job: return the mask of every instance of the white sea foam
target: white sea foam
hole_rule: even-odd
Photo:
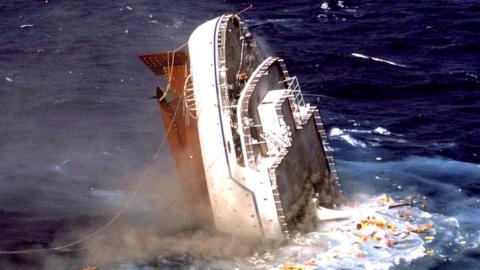
[[[371,130],[367,130],[355,129],[345,129],[346,132],[361,134],[371,134],[372,132]]]
[[[355,147],[359,147],[366,148],[366,144],[365,143],[354,138],[350,135],[346,134],[342,135],[341,134],[340,138],[349,144]]]
[[[378,127],[374,129],[373,132],[374,133],[384,135],[391,135],[391,132],[386,129],[382,127]]]
[[[357,53],[352,53],[351,55],[354,57],[365,59],[374,60],[372,61],[380,62],[396,66],[401,67],[407,68],[408,67],[407,65],[399,64],[395,62],[388,60],[383,59],[375,57],[371,57],[363,54]]]
[[[70,161],[71,160],[68,159],[64,160],[60,163],[54,165],[53,168],[56,171],[63,172],[63,168],[66,164],[70,162]]]
[[[354,138],[351,135],[347,134],[342,130],[339,128],[335,127],[330,130],[330,137],[338,137],[342,140],[355,147],[359,147],[366,148],[366,144],[365,143]]]
[[[34,27],[34,25],[32,24],[24,24],[19,27],[21,28],[25,28]]]
[[[12,81],[14,80],[9,77],[5,77],[5,80],[9,82],[14,82]]]
[[[102,151],[102,154],[106,156],[113,156],[115,155],[107,151]]]
[[[356,53],[352,53],[351,55],[355,57],[367,59],[371,58],[370,57],[362,54]]]
[[[340,129],[335,127],[330,130],[330,135],[331,137],[338,136],[344,134],[344,132]]]
[[[278,250],[268,251],[264,254],[257,253],[247,259],[246,265],[240,260],[236,261],[245,268],[272,269],[284,269],[288,266],[297,269],[389,269],[397,265],[410,262],[418,258],[425,257],[428,253],[427,247],[423,239],[426,235],[436,235],[436,231],[433,227],[424,234],[419,234],[409,231],[410,227],[421,227],[429,223],[443,227],[442,216],[424,217],[425,212],[417,208],[410,208],[411,218],[399,218],[399,214],[406,210],[402,208],[387,209],[387,205],[397,203],[386,195],[373,198],[365,196],[354,207],[343,209],[353,214],[347,219],[327,222],[323,222],[316,231],[303,235],[295,235],[289,243]],[[368,223],[368,220],[381,224]]]

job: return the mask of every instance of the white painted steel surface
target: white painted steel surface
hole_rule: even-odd
[[[219,74],[216,59],[218,52],[218,24],[223,17],[219,17],[203,24],[194,31],[189,40],[189,49],[191,69],[198,121],[199,136],[208,188],[215,223],[217,230],[225,232],[244,235],[252,237],[262,237],[276,239],[283,237],[278,220],[271,187],[267,171],[258,172],[238,165],[233,148],[233,142],[230,126],[231,118],[221,107],[220,99]]]

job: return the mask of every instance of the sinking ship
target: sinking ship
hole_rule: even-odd
[[[316,107],[306,103],[296,77],[289,74],[282,58],[265,54],[239,14],[226,14],[201,24],[193,32],[184,46],[172,51],[141,55],[140,59],[157,75],[164,77],[166,86],[158,89],[156,94],[180,185],[193,222],[201,226],[210,226],[221,232],[250,237],[269,239],[287,239],[312,206],[334,207],[341,199],[341,188],[332,153],[320,115]]]

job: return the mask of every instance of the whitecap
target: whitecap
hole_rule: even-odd
[[[351,135],[347,134],[342,130],[339,128],[335,127],[331,129],[329,135],[331,137],[338,137],[342,140],[355,147],[359,147],[366,148],[366,144],[352,137]]]
[[[14,82],[12,81],[14,80],[9,77],[5,77],[5,80],[9,82]]]
[[[355,57],[366,59],[368,59],[371,57],[358,53],[352,53],[351,55]]]
[[[54,168],[55,171],[59,172],[63,172],[63,171],[60,165],[55,165]]]
[[[352,133],[365,134],[369,134],[373,132],[369,130],[353,129],[346,129],[345,131]]]
[[[107,151],[102,151],[102,154],[106,156],[115,156],[113,154]]]
[[[34,27],[34,25],[32,24],[24,24],[19,27],[21,28],[23,29],[24,28]]]
[[[365,143],[358,140],[347,134],[343,134],[345,135],[341,135],[340,138],[349,144],[355,147],[359,147],[366,148],[366,144]]]
[[[382,127],[378,127],[374,129],[373,132],[374,133],[384,135],[391,135],[391,132],[386,129]]]
[[[336,127],[332,128],[330,131],[330,135],[331,137],[335,136],[339,136],[345,133],[340,129]]]
[[[444,220],[446,224],[447,224],[453,227],[459,228],[460,226],[458,220],[454,217],[449,217]]]
[[[401,64],[396,63],[392,61],[379,58],[373,57],[371,57],[372,60],[385,63],[392,65],[402,67],[406,67],[404,68],[408,67],[408,66]]]
[[[374,60],[372,61],[380,62],[396,66],[401,67],[407,68],[408,67],[407,65],[399,64],[395,62],[388,60],[383,59],[375,57],[371,57],[363,54],[357,53],[352,53],[351,55],[354,57],[365,59]]]

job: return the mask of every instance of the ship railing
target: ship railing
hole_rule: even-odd
[[[232,16],[224,16],[221,21],[219,25],[219,29],[217,39],[218,57],[219,83],[220,90],[221,96],[221,100],[222,108],[226,113],[230,110],[224,107],[230,105],[230,99],[228,95],[227,76],[226,77],[227,70],[225,50],[226,46],[226,38],[227,25],[229,20]]]
[[[190,116],[193,119],[197,119],[197,113],[195,100],[193,84],[192,83],[192,76],[190,73],[185,80],[184,87],[184,95],[183,100],[185,120],[188,127],[190,124],[189,120]]]
[[[302,95],[300,86],[298,80],[296,76],[289,78],[290,81],[288,85],[288,89],[291,90],[296,102],[299,106],[305,106],[305,101],[303,95]]]
[[[325,156],[329,169],[331,178],[332,178],[338,191],[343,192],[342,186],[340,180],[337,169],[336,168],[335,159],[333,153],[334,152],[332,147],[330,146],[328,137],[324,127],[323,121],[317,110],[315,110],[314,115],[315,122],[317,127],[317,131],[321,138],[322,143]]]
[[[287,154],[289,150],[283,149],[278,155],[276,160],[274,164],[270,167],[268,171],[270,180],[276,208],[278,217],[280,222],[281,229],[284,235],[288,238],[290,238],[290,233],[287,222],[286,217],[285,210],[283,209],[283,205],[281,200],[281,196],[278,189],[277,177],[275,172],[281,162]]]
[[[251,133],[251,129],[257,125],[254,120],[250,118],[249,113],[249,105],[250,99],[255,90],[257,84],[260,80],[266,73],[271,64],[279,58],[272,58],[268,61],[267,61],[251,79],[250,84],[243,90],[245,94],[243,98],[238,101],[240,106],[238,112],[240,116],[241,122],[241,127],[243,132],[243,136],[242,140],[245,145],[245,156],[249,166],[253,169],[257,170],[257,161],[256,154],[254,148],[253,140]]]
[[[300,86],[298,80],[296,76],[292,77],[289,77],[285,80],[281,81],[281,83],[285,82],[288,84],[287,88],[288,92],[291,96],[290,100],[290,104],[297,128],[301,128],[303,126],[305,118],[309,117],[308,113],[311,113],[308,107],[305,102],[305,100],[302,94]]]

